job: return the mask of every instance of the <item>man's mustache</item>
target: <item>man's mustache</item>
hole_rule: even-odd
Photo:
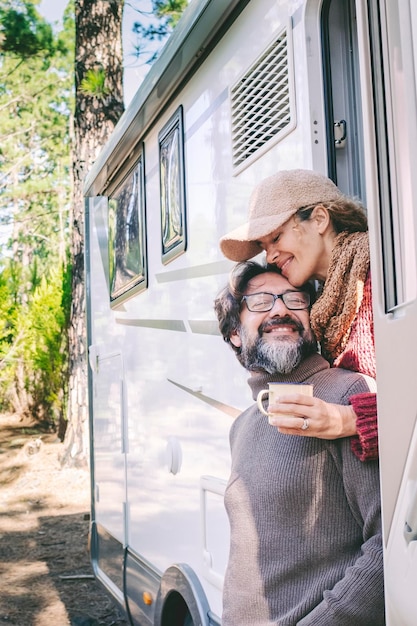
[[[265,322],[259,327],[258,332],[260,336],[263,332],[267,332],[282,325],[291,326],[295,329],[301,333],[305,330],[302,324],[289,316],[284,316],[286,317],[274,318]]]

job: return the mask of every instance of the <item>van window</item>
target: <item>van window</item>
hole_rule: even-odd
[[[374,0],[370,4],[370,20],[372,40],[373,72],[378,158],[381,220],[385,284],[385,307],[387,312],[392,312],[398,307],[415,299],[417,278],[415,246],[415,220],[413,209],[416,203],[415,193],[414,172],[417,155],[417,131],[415,117],[417,106],[416,81],[416,51],[413,47],[413,30],[417,25],[417,11],[414,0],[378,2]]]
[[[162,261],[164,265],[186,250],[186,232],[184,154],[183,113],[183,109],[180,107],[159,134],[160,195],[161,211],[161,227]]]
[[[110,299],[113,304],[122,302],[135,293],[146,288],[147,284],[147,265],[145,239],[145,204],[143,166],[143,160],[142,155],[134,169],[109,199],[109,253],[110,275]]]

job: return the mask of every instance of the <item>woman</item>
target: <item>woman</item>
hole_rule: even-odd
[[[226,257],[235,261],[246,261],[265,250],[267,262],[278,266],[285,277],[297,288],[310,279],[319,281],[321,286],[318,298],[311,311],[311,323],[324,355],[333,366],[358,371],[373,378],[376,374],[367,219],[362,206],[350,198],[345,197],[331,180],[311,170],[289,170],[280,172],[262,181],[255,189],[251,197],[248,222],[220,239],[221,250]],[[362,460],[372,460],[378,457],[376,394],[360,394],[350,397],[351,408],[348,414],[335,406],[299,396],[285,396],[273,409],[308,417],[309,430],[301,434],[328,439],[355,435],[352,439],[352,450]],[[275,421],[281,432],[300,434],[292,418]]]

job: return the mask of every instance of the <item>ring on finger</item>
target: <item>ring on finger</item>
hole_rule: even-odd
[[[307,430],[309,427],[309,420],[307,418],[303,418],[303,425],[301,426],[301,430]]]

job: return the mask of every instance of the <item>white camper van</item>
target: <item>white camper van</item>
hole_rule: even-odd
[[[219,336],[212,301],[225,282],[232,265],[220,255],[218,239],[245,220],[250,192],[259,180],[281,169],[310,168],[331,176],[344,192],[362,198],[369,215],[378,379],[378,402],[385,552],[387,619],[388,626],[416,626],[417,617],[417,412],[415,359],[417,354],[417,180],[417,2],[411,0],[192,0],[165,49],[150,71],[89,174],[85,185],[88,330],[92,489],[92,559],[97,577],[124,609],[133,626],[220,626],[222,585],[228,554],[228,523],[223,507],[223,494],[229,471],[228,431],[235,416],[252,402],[243,369]]]

